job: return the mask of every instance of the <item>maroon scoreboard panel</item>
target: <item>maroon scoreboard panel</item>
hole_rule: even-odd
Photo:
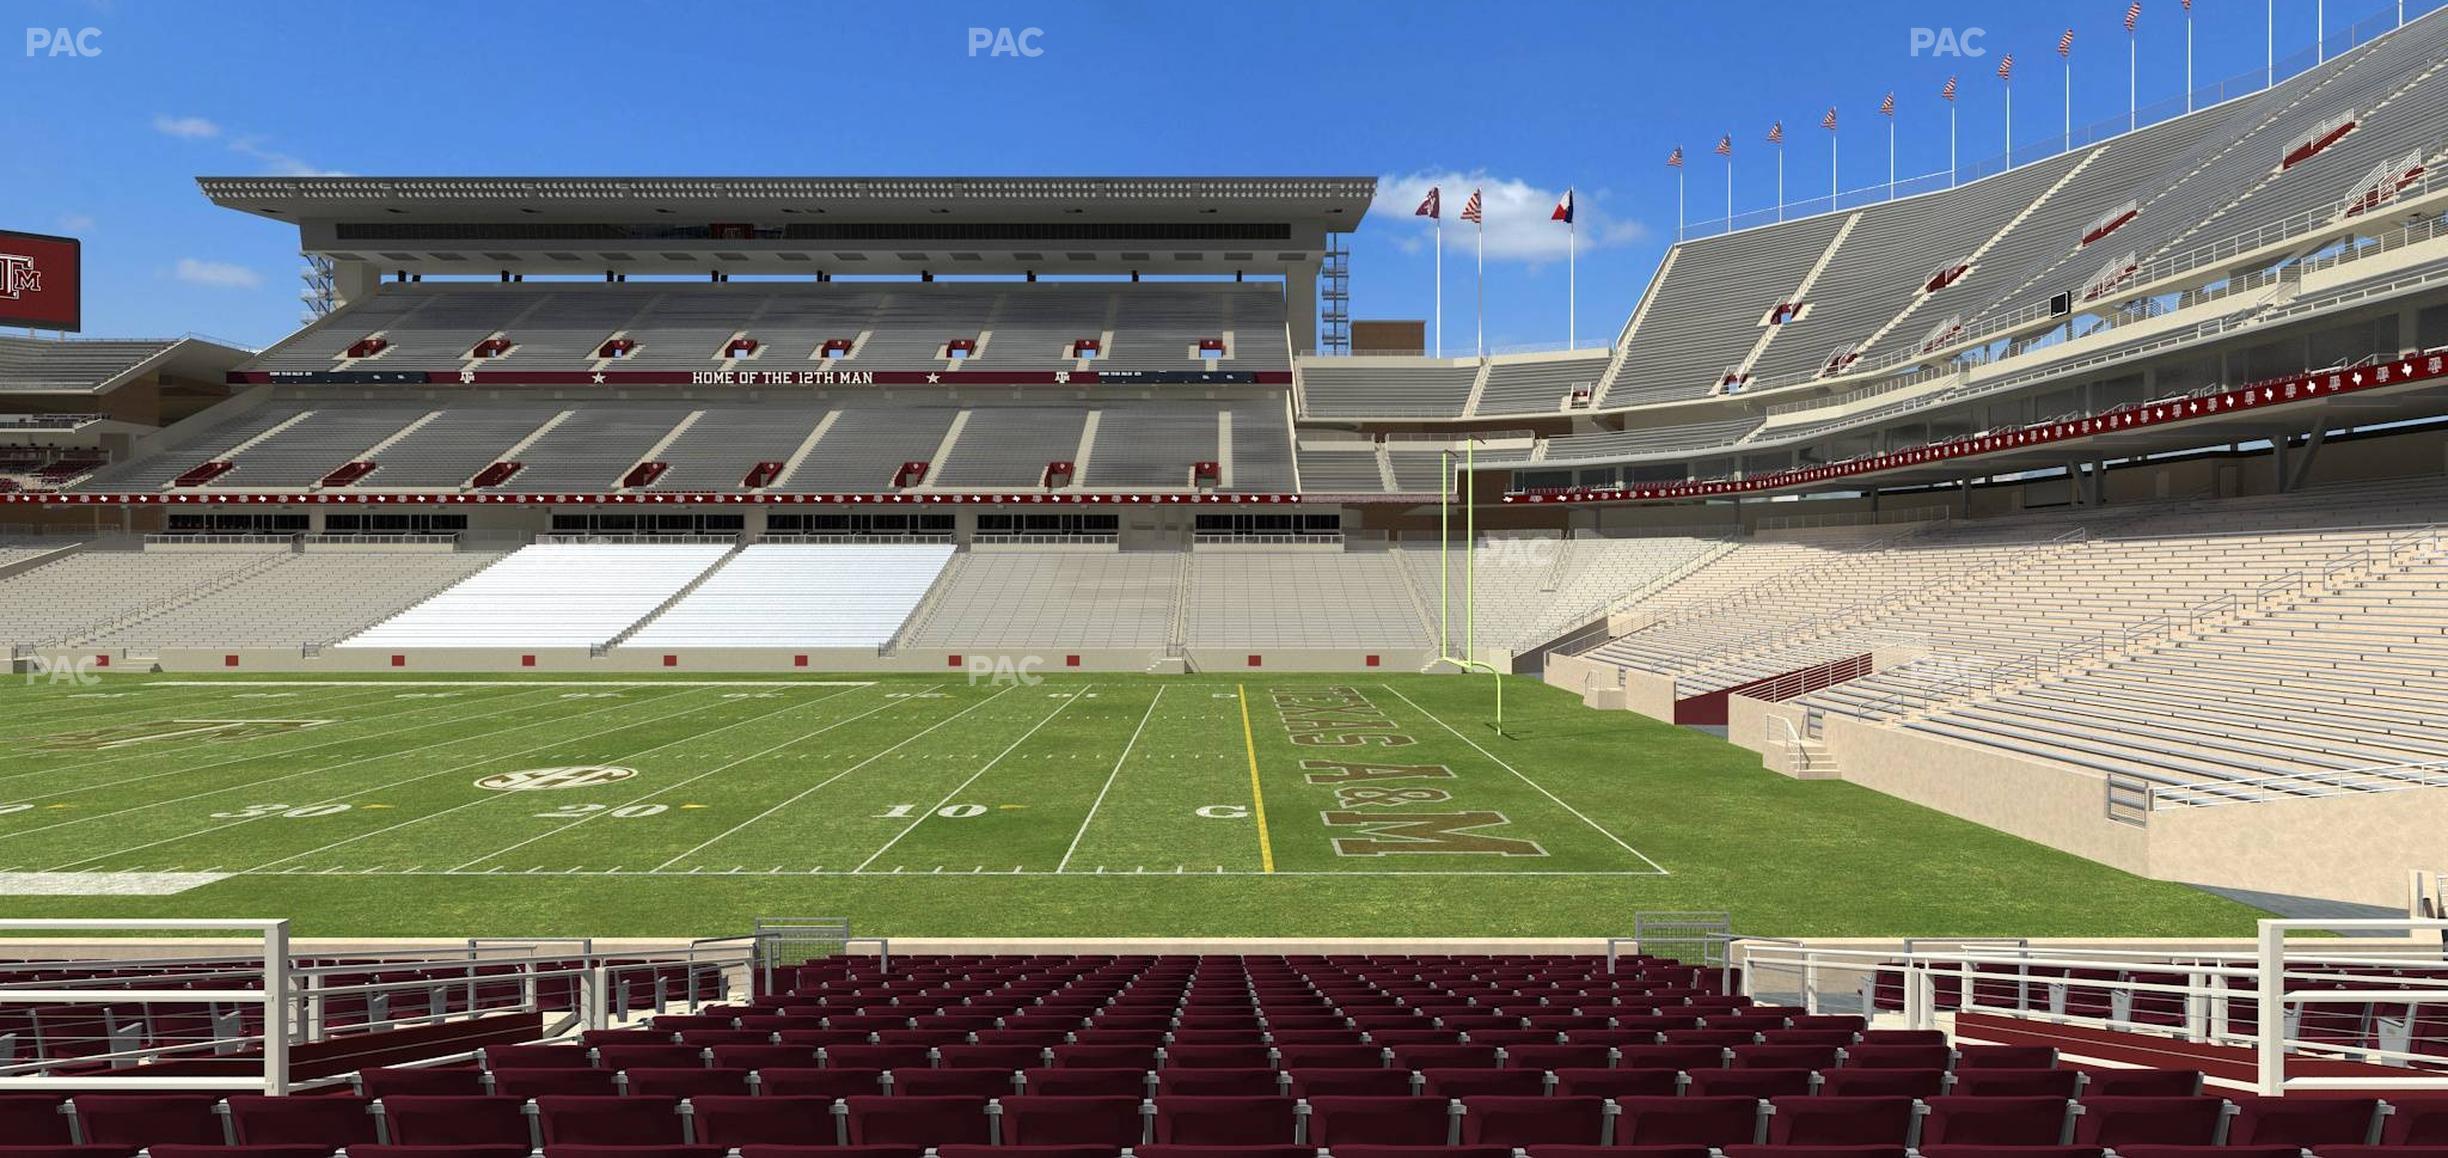
[[[74,332],[81,331],[80,241],[70,238],[0,230],[0,326]]]

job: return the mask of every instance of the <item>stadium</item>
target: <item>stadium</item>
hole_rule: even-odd
[[[0,701],[0,1158],[2448,1158],[2448,158],[2448,9],[2400,6],[2285,46],[2271,4],[2263,68],[2196,86],[2193,5],[2130,4],[2123,115],[2082,129],[2069,28],[2061,134],[2014,135],[2014,54],[1980,60],[2004,93],[2004,154],[1959,164],[1949,75],[1945,167],[1899,179],[1890,91],[1886,180],[1846,191],[1829,107],[1827,196],[1785,197],[1785,121],[1775,121],[1776,201],[1737,208],[1733,135],[1667,156],[1675,225],[1621,301],[1607,279],[1637,235],[1608,187],[1539,190],[1532,275],[1568,303],[1563,340],[1489,343],[1488,245],[1519,259],[1521,197],[1482,172],[1427,180],[1295,164],[1166,177],[1101,136],[1088,175],[517,175],[512,171],[325,173],[205,119],[155,115],[154,133],[264,163],[174,192],[302,265],[304,317],[271,341],[99,332],[98,319],[179,317],[91,216],[0,237]],[[1434,265],[1433,308],[1373,287],[1356,252]],[[1447,343],[1447,234],[1476,292],[1472,340]],[[26,57],[99,55],[100,30],[29,28]],[[1042,29],[969,29],[968,58],[1034,55]],[[332,100],[352,140],[381,141],[401,110]],[[2144,66],[2139,37],[2182,24],[2182,79]],[[1723,166],[1724,216],[1687,217],[1685,177]],[[171,280],[253,290],[251,272],[187,260]]]

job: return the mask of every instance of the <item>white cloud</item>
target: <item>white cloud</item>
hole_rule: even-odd
[[[181,258],[175,267],[174,276],[180,281],[196,285],[218,288],[254,289],[262,285],[262,277],[253,270],[236,264],[187,258]]]
[[[268,146],[260,135],[230,132],[225,143],[229,151],[257,162],[267,174],[281,176],[342,176],[347,174],[317,166],[299,157]],[[198,116],[173,116],[162,114],[153,118],[152,127],[159,133],[182,140],[199,141],[222,139],[226,133],[223,126],[207,118]]]
[[[1483,171],[1462,172],[1448,170],[1381,176],[1370,216],[1382,228],[1404,221],[1416,222],[1416,227],[1400,231],[1398,246],[1407,252],[1418,252],[1430,245],[1431,225],[1412,215],[1431,187],[1440,188],[1449,247],[1466,256],[1470,251],[1473,227],[1458,217],[1473,188],[1482,191],[1486,255],[1491,260],[1536,264],[1564,260],[1572,240],[1563,223],[1552,221],[1551,213],[1564,194],[1563,188],[1539,186],[1519,179],[1494,177]],[[1612,216],[1606,209],[1606,191],[1586,188],[1575,190],[1578,247],[1584,251],[1641,240],[1648,232],[1639,221]]]
[[[155,131],[177,138],[193,140],[216,138],[221,133],[221,127],[209,119],[194,116],[174,117],[165,114],[154,117],[152,124]]]
[[[325,176],[347,176],[344,172],[317,167],[295,156],[264,147],[259,137],[245,136],[231,140],[229,147],[233,152],[255,159],[263,164],[267,172],[274,175],[300,177]]]

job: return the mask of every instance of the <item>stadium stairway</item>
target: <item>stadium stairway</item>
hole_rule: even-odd
[[[606,651],[623,643],[700,589],[710,579],[740,557],[747,545],[743,543],[736,545],[710,566],[683,585],[653,609],[603,643],[600,649]],[[689,424],[685,422],[675,432]]]

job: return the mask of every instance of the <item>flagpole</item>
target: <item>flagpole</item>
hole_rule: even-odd
[[[2012,142],[2011,119],[2012,110],[2011,93],[2011,82],[2010,78],[2005,81],[2004,115],[2005,161],[2010,168],[2012,164]]]
[[[1483,361],[1486,355],[1484,339],[1484,221],[1474,222],[1477,254],[1476,291],[1477,338],[1478,354]]]
[[[1949,150],[1950,166],[1950,189],[1959,182],[1958,165],[1958,109],[1954,101],[1949,100],[1950,124],[1950,146]]]
[[[2190,3],[2185,6],[2186,37],[2185,70],[2186,107],[2188,113],[2193,111],[2194,105],[2193,30]]]
[[[1726,230],[1730,233],[1733,229],[1733,190],[1731,170],[1731,152],[1726,155],[1725,167],[1726,171]]]
[[[1777,207],[1776,216],[1778,221],[1782,222],[1782,212],[1785,202],[1785,192],[1783,154],[1781,141],[1776,148],[1777,162],[1776,199]],[[1730,229],[1731,208],[1729,199],[1729,227]]]
[[[2138,35],[2129,31],[2129,106],[2128,131],[2132,131],[2137,127],[2138,117]]]
[[[1577,349],[1577,205],[1574,213],[1568,217],[1568,348]],[[1571,191],[1568,187],[1568,202],[1571,197]]]
[[[1896,195],[1896,130],[1894,114],[1890,113],[1889,118],[1889,199],[1893,200]]]
[[[2064,150],[2070,151],[2073,147],[2073,139],[2071,129],[2071,94],[2072,88],[2070,58],[2070,53],[2064,56],[2064,75],[2065,79],[2063,127]]]
[[[2275,82],[2274,67],[2274,0],[2265,0],[2265,87],[2273,87]]]
[[[1676,165],[1678,184],[1678,224],[1677,237],[1679,241],[1683,238],[1686,218],[1686,176],[1682,165]]]
[[[1435,276],[1435,291],[1434,295],[1436,319],[1435,332],[1436,357],[1442,358],[1442,226],[1440,205],[1438,214],[1435,220],[1436,237]]]
[[[1837,131],[1831,128],[1830,132],[1831,176],[1831,212],[1837,208],[1839,185],[1837,160],[1838,156]]]

